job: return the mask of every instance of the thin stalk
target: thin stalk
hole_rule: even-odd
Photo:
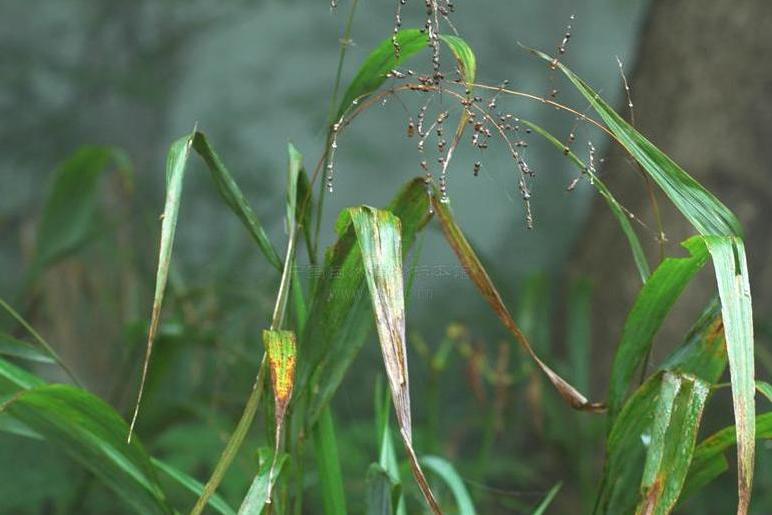
[[[332,142],[333,131],[332,127],[335,122],[336,110],[342,75],[342,71],[345,58],[350,41],[354,17],[359,0],[353,0],[349,12],[343,36],[340,42],[340,47],[335,79],[329,107],[327,134],[325,140],[325,147],[323,153],[323,169],[326,170],[329,159],[329,149]],[[318,249],[325,192],[325,181],[321,180],[319,188],[319,196],[317,207],[313,253],[316,254]]]
[[[216,491],[242,444],[254,419],[262,395],[266,365],[266,353],[262,359],[255,382],[241,417],[200,497],[191,511],[191,515],[200,515],[211,497]],[[284,320],[291,281],[298,225],[294,224],[290,231],[280,285],[272,318],[271,329],[276,330],[280,329]]]
[[[201,495],[191,511],[191,515],[200,515],[217,489],[243,442],[251,426],[262,396],[266,363],[266,357],[264,353],[257,376],[241,417],[224,450],[214,470]]]
[[[38,343],[67,375],[77,387],[82,387],[81,383],[77,378],[73,371],[63,361],[59,355],[47,341],[14,309],[0,297],[0,306],[7,312],[26,330],[27,330]]]

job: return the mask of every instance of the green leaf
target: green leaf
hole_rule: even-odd
[[[344,116],[352,104],[358,102],[378,89],[386,80],[387,74],[416,54],[428,47],[428,36],[419,29],[408,29],[399,31],[396,35],[396,40],[399,46],[399,59],[395,54],[394,44],[392,38],[384,39],[365,60],[355,77],[350,84],[337,111],[336,120]],[[446,44],[453,54],[456,60],[464,82],[470,87],[474,83],[476,76],[476,59],[474,53],[465,41],[459,37],[450,35],[439,35],[440,39]]]
[[[0,354],[13,357],[35,362],[52,364],[56,362],[52,357],[34,346],[24,341],[18,339],[4,332],[0,332]]]
[[[552,502],[562,486],[562,482],[558,482],[553,486],[541,502],[534,511],[532,515],[543,515]]]
[[[401,436],[408,454],[413,474],[428,505],[434,513],[441,513],[424,475],[412,444],[412,429],[407,354],[405,342],[405,314],[402,263],[402,238],[399,218],[389,212],[364,206],[348,210],[362,256],[366,280],[372,303],[380,344]]]
[[[663,377],[651,433],[651,441],[648,448],[641,486],[642,490],[642,498],[638,506],[638,513],[654,514],[667,514],[673,509],[678,499],[690,465],[703,410],[710,387],[704,382],[690,376],[681,376],[666,372]]]
[[[681,502],[708,484],[729,468],[725,455],[726,450],[736,444],[737,431],[735,426],[731,426],[718,431],[701,442],[696,447],[683,490]],[[755,433],[757,438],[767,440],[772,439],[772,411],[756,416],[755,423]]]
[[[772,403],[772,385],[766,382],[762,381],[756,381],[756,389],[765,397]]]
[[[660,187],[673,203],[702,235],[742,236],[742,229],[734,214],[715,197],[671,159],[657,148],[619,115],[585,82],[559,61],[542,52],[531,50],[538,56],[550,63],[554,62],[557,66],[587,100],[600,116],[619,142],[644,169]]]
[[[316,425],[312,430],[317,466],[319,471],[324,511],[326,515],[343,515],[347,514],[344,488],[337,442],[331,409],[328,405],[322,412]]]
[[[475,515],[476,511],[470,495],[465,486],[462,479],[449,461],[437,456],[425,456],[420,459],[422,465],[428,470],[433,472],[439,476],[446,484],[450,489],[454,496],[459,515]]]
[[[466,42],[458,36],[450,35],[440,35],[439,37],[450,49],[456,58],[461,75],[464,82],[469,89],[475,83],[477,67],[475,54]]]
[[[590,402],[575,388],[543,362],[536,353],[526,337],[514,320],[487,272],[456,222],[448,205],[438,201],[436,195],[432,197],[434,209],[446,239],[459,260],[468,276],[476,286],[502,323],[550,381],[564,400],[574,409],[589,411],[602,411],[604,405]]]
[[[361,253],[357,245],[354,230],[349,224],[344,224],[339,230],[339,239],[327,252],[324,266],[316,271],[319,277],[311,302],[308,321],[302,338],[300,339],[296,391],[310,396],[306,419],[308,426],[312,426],[339,386],[345,373],[361,348],[372,325],[372,320],[365,282]],[[423,179],[414,179],[407,184],[387,208],[402,221],[403,248],[407,251],[415,239],[415,235],[428,221],[428,200]],[[350,221],[342,215],[343,220]]]
[[[636,369],[640,366],[651,347],[653,339],[673,305],[687,285],[708,260],[707,248],[700,237],[694,237],[681,244],[689,251],[690,256],[685,258],[667,258],[657,268],[641,289],[625,322],[620,343],[615,356],[611,372],[608,402],[608,427],[611,427],[620,410]]]
[[[634,512],[636,505],[639,501],[639,486],[642,481],[642,471],[645,463],[646,447],[642,440],[649,434],[656,413],[657,399],[665,372],[694,376],[707,384],[715,384],[722,375],[727,361],[722,321],[717,303],[713,302],[707,307],[687,336],[684,345],[674,351],[665,361],[659,372],[651,377],[627,400],[609,432],[606,443],[606,460],[594,512],[611,515]]]
[[[394,515],[394,499],[397,494],[398,486],[392,482],[390,475],[377,463],[374,463],[369,466],[366,477],[366,515]]]
[[[521,119],[522,124],[532,129],[534,133],[541,136],[562,152],[581,173],[588,175],[590,183],[604,199],[612,213],[616,218],[622,230],[626,237],[642,282],[645,283],[651,273],[649,265],[641,243],[630,222],[630,217],[605,184],[573,151],[553,135],[538,125],[527,120]]]
[[[238,512],[239,515],[258,515],[262,513],[265,507],[270,502],[270,485],[273,484],[281,473],[284,464],[287,458],[286,454],[283,454],[276,459],[265,459],[261,465],[246,495]]]
[[[735,419],[738,430],[738,513],[747,513],[750,501],[753,476],[755,445],[753,418],[754,414],[754,386],[752,309],[746,260],[742,240],[742,229],[735,215],[713,195],[630,125],[581,79],[560,62],[541,52],[534,51],[541,58],[557,65],[601,117],[616,139],[642,167],[670,199],[675,206],[705,239],[714,264],[722,306],[729,358]]]
[[[150,460],[157,470],[162,472],[192,493],[197,496],[203,493],[204,485],[180,470],[162,461],[151,457]],[[230,507],[220,495],[216,494],[209,500],[209,505],[214,509],[223,515],[235,515],[236,512]]]
[[[203,134],[194,130],[191,134],[184,136],[173,143],[168,153],[166,165],[166,197],[162,219],[160,247],[150,327],[148,332],[147,347],[136,405],[129,432],[130,439],[138,416],[154,342],[159,327],[161,310],[168,277],[186,167],[188,157],[192,147],[201,156],[208,166],[222,199],[243,223],[269,262],[278,270],[282,270],[282,263],[266,235],[259,221],[236,183]]]
[[[354,102],[360,100],[378,89],[385,81],[388,73],[417,53],[424,49],[428,44],[428,36],[417,29],[408,29],[397,32],[396,39],[399,46],[399,60],[396,56],[392,38],[384,39],[366,59],[345,92],[336,115],[336,119],[340,119]]]
[[[37,376],[9,362],[4,359],[0,358],[0,395],[7,395],[25,389],[29,389],[45,385],[45,381]]]
[[[155,475],[155,471],[146,453],[138,441],[127,443],[125,438],[128,428],[123,420],[111,407],[96,397],[82,390],[64,385],[47,385],[20,392],[1,406],[0,411],[7,413],[43,437],[53,445],[63,450],[89,470],[139,513],[171,513]]]
[[[37,272],[43,267],[48,266],[80,249],[95,234],[98,227],[97,206],[97,199],[99,180],[111,161],[126,174],[131,168],[126,155],[114,148],[87,146],[81,148],[55,171],[52,185],[45,204],[37,235],[37,253],[33,271]]]

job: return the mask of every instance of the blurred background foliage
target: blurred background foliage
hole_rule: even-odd
[[[134,400],[150,310],[164,182],[164,158],[170,142],[199,123],[235,176],[274,242],[284,241],[283,211],[287,140],[291,140],[312,163],[321,152],[345,11],[322,1],[41,1],[0,0],[0,191],[0,296],[12,301],[68,362],[87,387],[127,415]],[[462,273],[435,226],[418,238],[414,286],[407,306],[416,448],[448,458],[463,477],[481,513],[529,513],[558,480],[564,484],[553,506],[556,513],[577,513],[590,509],[602,459],[603,420],[567,410],[503,331]],[[214,194],[201,162],[192,162],[181,212],[168,301],[138,432],[151,453],[205,481],[237,417],[263,352],[259,334],[269,321],[278,279]],[[489,151],[479,178],[472,178],[473,151],[462,148],[453,165],[449,187],[454,209],[539,352],[578,387],[602,396],[617,331],[599,337],[595,317],[623,318],[632,299],[599,309],[595,301],[611,290],[576,269],[577,246],[593,227],[591,187],[565,191],[575,174],[561,154],[536,141],[528,151],[537,176],[533,187],[535,230],[528,232],[506,151]],[[507,78],[518,89],[547,95],[556,79],[516,43],[551,50],[559,43],[571,13],[577,16],[566,61],[617,106],[625,106],[616,55],[632,70],[650,5],[647,1],[591,0],[494,1],[458,2],[454,23],[478,56],[480,82],[496,84]],[[335,193],[327,197],[322,228],[324,246],[333,241],[336,213],[353,204],[385,205],[404,182],[420,173],[418,152],[405,138],[407,119],[401,106],[393,101],[366,114],[338,142]],[[118,513],[110,494],[53,446],[2,433],[0,440],[0,511],[10,513]],[[117,164],[100,180],[97,224],[87,230],[89,243],[36,278],[31,273],[41,212],[57,166],[85,144],[122,148],[131,165]],[[347,491],[354,514],[363,511],[364,474],[377,452],[373,389],[383,370],[374,332],[333,402]],[[346,84],[369,51],[393,30],[393,3],[360,0],[343,75]],[[734,480],[731,473],[684,508],[685,513],[727,513],[733,509]],[[239,500],[252,479],[254,456],[240,455],[220,488],[225,499]],[[537,103],[519,103],[516,112],[567,136],[575,121]],[[757,468],[756,513],[766,513],[771,504],[769,450],[761,443]],[[731,422],[728,394],[708,416],[704,434]],[[621,250],[602,262],[604,267],[633,270],[629,254]],[[685,309],[666,336],[683,333],[695,318]],[[630,181],[633,175],[616,166],[610,155],[610,181]],[[584,128],[577,135],[603,149],[605,141]],[[67,380],[47,364],[35,370],[52,380]],[[566,87],[559,97],[570,105],[585,105]],[[257,423],[249,438],[264,442],[267,425]],[[418,12],[404,15],[403,27],[421,24]],[[316,513],[313,488],[309,489],[308,513]],[[641,238],[654,248],[655,233],[648,231]],[[597,227],[620,240],[617,228]]]

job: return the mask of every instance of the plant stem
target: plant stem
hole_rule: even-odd
[[[191,511],[191,515],[200,515],[203,511],[211,497],[215,493],[225,474],[242,444],[250,428],[260,402],[262,394],[266,364],[265,353],[255,381],[241,417],[224,450],[215,468],[200,497]]]

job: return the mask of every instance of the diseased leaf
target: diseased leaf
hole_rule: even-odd
[[[650,515],[670,513],[678,500],[692,457],[703,410],[710,387],[704,382],[691,376],[680,376],[665,371],[662,381],[648,448],[641,486],[642,498],[638,506],[637,513]]]
[[[53,445],[63,450],[88,469],[134,509],[141,514],[164,514],[173,512],[166,504],[165,497],[156,479],[155,470],[140,443],[135,440],[130,444],[126,442],[127,426],[117,413],[103,401],[84,391],[67,385],[43,385],[19,392],[0,407],[0,411],[7,413],[43,437]]]
[[[634,512],[639,499],[639,487],[642,482],[642,473],[645,463],[647,444],[651,438],[651,428],[656,412],[657,400],[664,373],[694,376],[710,386],[719,380],[725,369],[727,361],[722,323],[718,304],[714,301],[705,310],[687,336],[684,345],[674,351],[664,362],[658,373],[652,376],[627,400],[609,432],[606,443],[606,459],[600,487],[596,501],[594,513],[611,515]]]
[[[167,157],[166,170],[166,197],[162,219],[159,257],[150,326],[148,334],[147,346],[136,404],[129,431],[130,440],[138,416],[154,342],[160,322],[160,317],[171,261],[172,251],[180,204],[184,177],[187,161],[191,148],[195,149],[208,166],[214,181],[223,200],[243,223],[269,262],[278,270],[282,270],[282,263],[266,235],[259,221],[236,183],[203,134],[195,130],[191,133],[179,139],[172,144]]]
[[[657,268],[641,289],[625,322],[620,343],[615,355],[611,373],[608,402],[609,415],[607,427],[611,427],[623,403],[635,372],[640,366],[651,347],[653,339],[673,305],[685,287],[708,260],[707,248],[700,237],[694,237],[681,244],[689,251],[690,256],[685,258],[667,258]]]
[[[469,277],[474,283],[504,325],[515,338],[519,345],[527,352],[553,385],[564,400],[575,409],[598,412],[604,409],[603,404],[589,402],[582,394],[561,377],[542,361],[535,352],[527,339],[515,322],[496,289],[482,264],[469,243],[456,223],[448,206],[437,200],[436,195],[432,197],[434,210],[441,225],[446,239],[460,261]]]
[[[705,240],[713,260],[722,307],[722,314],[727,344],[735,420],[737,430],[738,466],[739,513],[746,513],[750,502],[753,481],[755,446],[755,403],[754,360],[753,345],[754,339],[750,288],[744,246],[740,238],[713,236],[706,236]]]
[[[586,99],[601,117],[616,139],[641,166],[644,171],[656,182],[677,208],[705,239],[714,264],[722,306],[728,351],[735,419],[738,430],[738,513],[746,514],[750,503],[753,478],[755,443],[753,418],[754,414],[754,348],[751,301],[746,259],[742,239],[742,229],[735,215],[713,195],[622,118],[594,91],[582,80],[560,62],[541,52],[533,51],[536,55],[558,67]]]
[[[269,366],[275,403],[275,443],[274,456],[279,456],[286,412],[293,393],[296,362],[296,344],[294,332],[288,331],[267,330],[263,332],[263,339]],[[269,480],[268,487],[268,499],[270,502],[273,482]],[[275,477],[272,470],[268,477]]]
[[[348,209],[362,256],[366,280],[370,294],[383,358],[386,369],[398,423],[414,476],[429,506],[434,513],[441,513],[432,493],[413,448],[408,368],[405,341],[405,315],[402,264],[401,228],[399,219],[389,212],[366,207]]]
[[[425,468],[439,476],[446,484],[454,495],[457,511],[461,515],[475,515],[476,511],[470,495],[464,484],[463,480],[450,462],[438,456],[423,456],[420,461]]]
[[[309,318],[300,342],[296,387],[297,392],[310,395],[306,418],[307,427],[313,425],[339,386],[345,373],[361,348],[372,325],[372,320],[365,282],[361,253],[356,243],[354,228],[348,223],[343,223],[338,229],[339,239],[327,252],[324,266],[319,271],[320,276],[312,296]],[[415,235],[428,222],[428,201],[423,180],[419,178],[411,181],[405,186],[387,208],[402,221],[402,246],[406,252],[415,240]],[[344,214],[340,219],[349,222]]]

